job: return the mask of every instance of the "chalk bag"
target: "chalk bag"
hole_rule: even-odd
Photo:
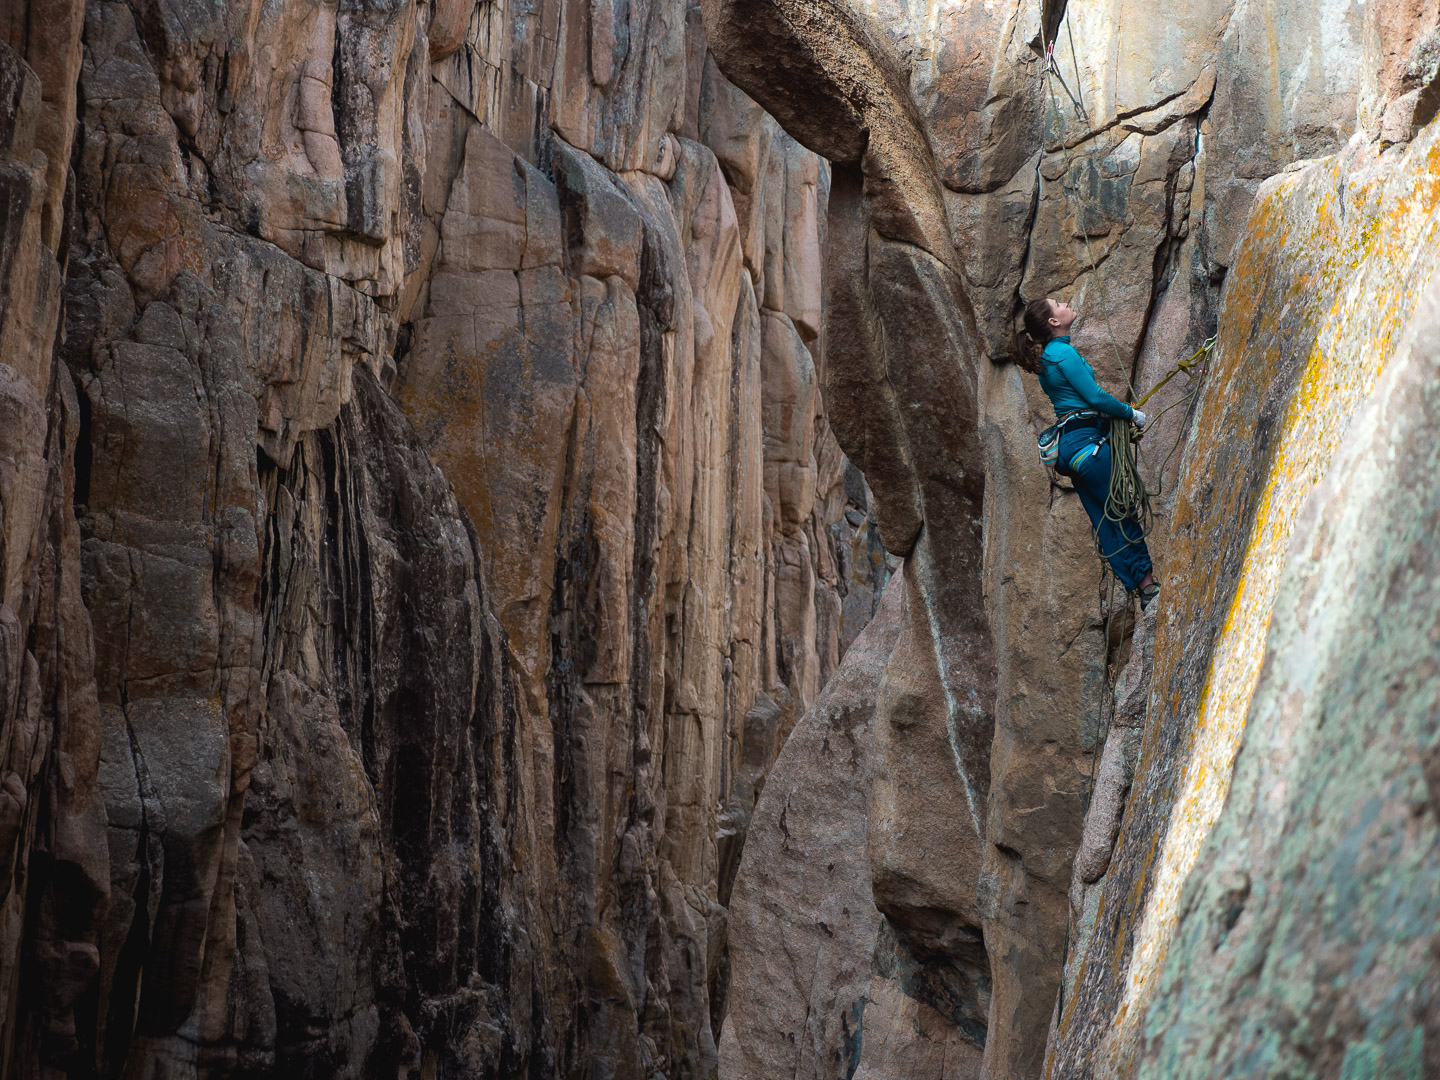
[[[1040,463],[1045,466],[1054,467],[1058,460],[1063,424],[1057,423],[1041,432],[1037,438],[1037,444]]]

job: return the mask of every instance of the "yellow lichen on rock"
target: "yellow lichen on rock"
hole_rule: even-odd
[[[1434,166],[1440,131],[1413,145],[1400,163],[1370,160],[1363,145],[1305,170],[1323,178],[1319,203],[1314,198],[1313,176],[1283,175],[1262,192],[1252,219],[1249,258],[1242,255],[1231,286],[1239,307],[1246,307],[1247,277],[1262,261],[1304,246],[1323,257],[1317,273],[1303,281],[1303,287],[1334,297],[1275,438],[1276,450],[1248,537],[1242,569],[1212,657],[1186,754],[1187,762],[1131,956],[1122,1008],[1102,1047],[1102,1058],[1117,1064],[1130,1059],[1176,924],[1180,891],[1224,805],[1249,706],[1261,669],[1272,612],[1299,513],[1346,433],[1349,422],[1383,370],[1410,311],[1434,277],[1438,263],[1433,235],[1440,226],[1440,173]],[[1221,362],[1236,379],[1225,390],[1256,394],[1267,390],[1244,379],[1247,328],[1222,316]],[[1166,645],[1184,647],[1173,634]]]

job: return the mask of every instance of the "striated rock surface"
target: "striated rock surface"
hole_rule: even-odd
[[[718,63],[806,144],[832,158],[833,170],[827,253],[827,408],[839,439],[870,480],[878,505],[882,535],[891,553],[903,557],[901,622],[892,646],[873,656],[873,766],[857,764],[870,795],[831,808],[809,799],[794,806],[795,814],[846,814],[845,833],[865,836],[871,912],[831,943],[799,931],[786,948],[812,950],[824,983],[798,992],[774,971],[775,915],[763,888],[747,887],[735,896],[735,1000],[756,1000],[728,1018],[720,1045],[722,1076],[830,1075],[839,1070],[881,1077],[918,1059],[971,1072],[980,1064],[991,989],[977,884],[984,862],[989,747],[994,735],[994,656],[983,596],[984,457],[979,437],[982,354],[929,141],[909,93],[904,66],[867,16],[849,8],[739,1],[706,4],[707,29]],[[829,891],[804,892],[790,917],[800,927],[828,922]],[[812,1007],[802,1036],[785,1025],[798,1000]],[[814,837],[819,823],[796,821],[797,836]],[[779,828],[780,810],[770,801],[765,828]],[[792,954],[783,964],[803,972],[813,965]],[[909,1031],[925,1029],[925,1048],[912,1047]],[[780,81],[781,57],[793,64]],[[855,1042],[835,1046],[838,1032]]]
[[[1440,283],[1431,267],[1423,290],[1407,289],[1390,316],[1403,329],[1382,374],[1298,521],[1276,598],[1265,660],[1250,706],[1230,796],[1184,892],[1178,926],[1148,1025],[1141,1075],[1176,1077],[1239,1071],[1428,1076],[1440,1068],[1440,1008],[1436,1002],[1437,814],[1436,791],[1435,509],[1436,337]],[[1429,156],[1428,184],[1433,192],[1435,140],[1431,131],[1410,153]],[[1407,238],[1424,237],[1423,261],[1433,250],[1434,208],[1421,233],[1401,232]],[[1397,284],[1394,266],[1375,273],[1377,283]]]
[[[74,83],[78,70],[79,12],[58,5],[31,31],[22,11],[4,11],[5,41],[0,44],[0,437],[0,731],[4,735],[0,777],[0,954],[4,958],[0,994],[7,1057],[33,1063],[44,1048],[55,1058],[74,1050],[76,1025],[102,967],[100,926],[110,901],[105,802],[96,770],[101,740],[101,718],[96,696],[95,662],[80,566],[80,533],[73,510],[83,413],[73,382],[56,360],[65,280],[68,142],[74,127]]]
[[[5,1076],[713,1075],[728,986],[727,903],[754,802],[787,735],[872,616],[890,571],[865,478],[839,451],[818,389],[825,366],[820,258],[831,174],[709,63],[699,14],[678,5],[138,4],[105,1],[11,6],[0,51],[0,282],[0,568],[0,839],[6,852],[0,961]]]
[[[854,1074],[864,1042],[871,978],[870,948],[880,926],[867,851],[871,832],[867,807],[874,766],[874,728],[879,674],[901,631],[904,602],[901,577],[893,578],[877,615],[850,652],[851,659],[796,728],[777,762],[754,823],[742,875],[732,896],[732,936],[752,946],[735,955],[731,1001],[721,1046],[722,1068],[728,1074],[773,1075],[792,1067],[796,1058],[805,1072],[841,1075]],[[774,992],[753,992],[761,984]]]

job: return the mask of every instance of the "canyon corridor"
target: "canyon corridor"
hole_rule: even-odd
[[[1440,0],[156,0],[0,0],[0,1078],[7,1080],[1127,1080],[1440,1078]],[[1075,486],[1036,458],[1051,402],[1009,349],[1025,304],[1049,296],[1080,312],[1071,340],[1108,391],[1152,417],[1139,444],[1161,594],[1143,610],[1106,572]]]

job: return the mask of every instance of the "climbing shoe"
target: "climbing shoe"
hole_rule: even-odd
[[[1147,608],[1149,604],[1161,592],[1161,583],[1155,580],[1138,591],[1140,602],[1142,612]]]

